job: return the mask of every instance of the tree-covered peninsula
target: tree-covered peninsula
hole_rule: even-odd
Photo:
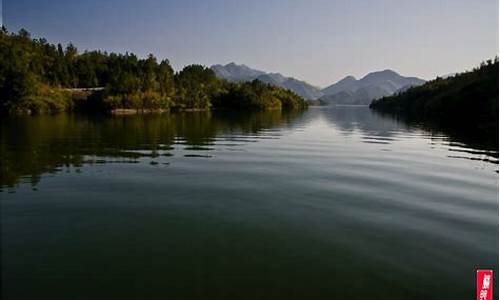
[[[44,38],[33,39],[26,30],[21,30],[17,33],[9,33],[3,26],[0,35],[0,113],[35,113],[69,111],[75,110],[102,111],[130,110],[137,111],[202,110],[219,108],[264,110],[273,109],[304,109],[307,105],[305,100],[288,90],[257,81],[240,83],[233,83],[217,78],[212,70],[200,65],[189,65],[179,72],[175,72],[167,59],[159,61],[151,54],[144,59],[130,53],[120,54],[98,51],[86,51],[81,53],[71,43],[66,46],[49,44]]]
[[[488,60],[473,70],[445,78],[437,78],[420,86],[411,88],[401,93],[371,102],[370,108],[382,112],[391,114],[405,118],[406,120],[420,122],[426,124],[435,124],[445,129],[463,132],[469,132],[475,135],[482,135],[498,140],[499,102],[499,66],[498,57],[493,60]]]

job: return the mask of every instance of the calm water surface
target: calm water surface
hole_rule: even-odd
[[[2,299],[408,299],[475,299],[475,269],[479,267],[497,268],[498,244],[498,152],[487,147],[472,146],[442,133],[428,131],[375,114],[365,107],[336,107],[332,108],[312,108],[303,113],[285,114],[274,112],[249,114],[207,113],[92,118],[74,115],[4,118],[1,123],[1,171],[0,178]]]

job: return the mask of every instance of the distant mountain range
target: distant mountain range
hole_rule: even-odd
[[[370,104],[372,100],[377,99],[407,90],[410,87],[424,84],[426,81],[415,77],[404,77],[391,70],[384,70],[370,73],[358,80],[351,76],[346,77],[338,82],[322,90],[324,96],[321,97],[321,100],[330,104]]]
[[[358,80],[352,76],[348,76],[334,84],[322,89],[292,77],[287,77],[279,73],[267,73],[263,71],[253,69],[247,66],[232,63],[225,65],[215,65],[211,67],[217,76],[233,82],[244,81],[259,80],[266,83],[286,88],[292,91],[306,99],[312,100],[319,99],[323,102],[329,104],[370,104],[372,100],[377,99],[397,93],[405,90],[412,86],[422,85],[425,81],[415,77],[404,77],[391,70],[387,70],[370,73]]]
[[[235,82],[242,81],[251,81],[256,79],[269,84],[279,86],[290,90],[294,92],[298,95],[306,99],[317,99],[323,96],[321,89],[305,82],[291,77],[287,77],[279,73],[268,73],[250,68],[245,65],[238,65],[234,63],[231,63],[224,66],[222,65],[215,65],[211,67],[217,76],[224,79]]]

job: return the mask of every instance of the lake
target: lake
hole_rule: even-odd
[[[78,115],[67,115],[3,118],[1,124],[1,258],[3,299],[452,299],[475,299],[475,271],[478,267],[498,269],[498,149],[377,114],[366,107],[339,107],[312,107],[305,112],[283,113],[275,111],[258,113],[206,112],[135,116],[93,117]]]

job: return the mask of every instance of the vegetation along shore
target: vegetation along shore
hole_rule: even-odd
[[[373,101],[370,106],[371,109],[401,117],[409,121],[421,123],[425,125],[438,125],[442,128],[447,128],[454,131],[467,132],[492,139],[497,145],[498,137],[499,99],[499,66],[498,57],[493,60],[488,60],[473,70],[445,78],[437,78],[420,86],[410,88],[404,92]]]
[[[140,112],[182,110],[235,109],[258,110],[297,110],[307,108],[307,103],[303,98],[284,88],[269,85],[257,80],[250,82],[234,83],[216,77],[212,69],[199,65],[189,65],[179,72],[175,72],[167,59],[159,61],[152,54],[143,59],[131,53],[121,54],[98,51],[87,51],[80,53],[71,43],[65,47],[48,43],[46,39],[32,39],[27,30],[21,30],[17,33],[10,33],[3,26],[0,35],[0,113],[8,114],[19,113],[31,114],[81,110],[97,112]]]

